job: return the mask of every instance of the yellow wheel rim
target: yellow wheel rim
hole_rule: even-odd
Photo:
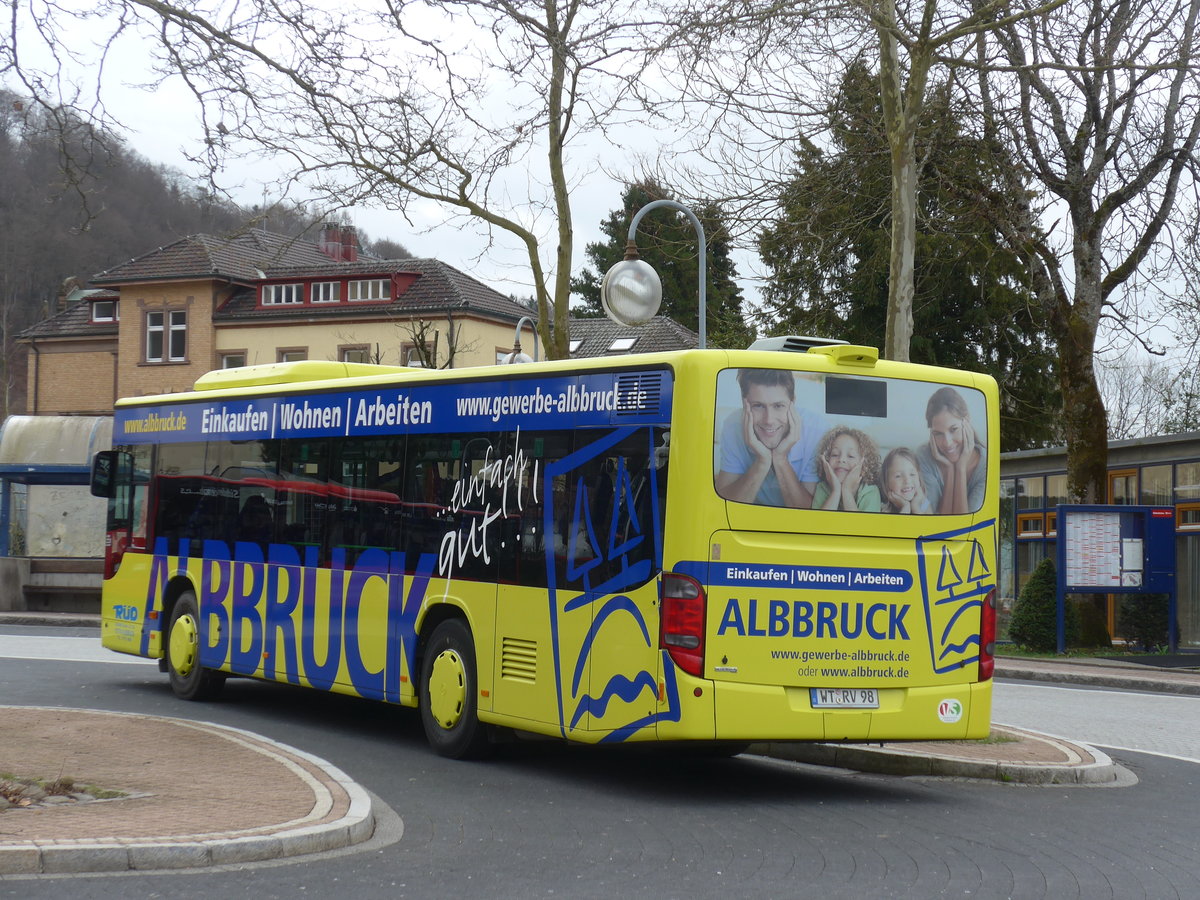
[[[466,704],[466,687],[465,668],[462,660],[458,653],[451,648],[439,653],[433,663],[428,684],[430,711],[434,718],[442,728],[449,730],[454,728],[461,718]]]
[[[173,668],[180,676],[186,677],[196,665],[198,652],[198,629],[195,619],[190,615],[186,614],[179,617],[172,626],[169,640],[170,656],[170,661]]]

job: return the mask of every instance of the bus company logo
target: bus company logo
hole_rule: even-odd
[[[939,703],[937,711],[938,717],[941,722],[947,724],[954,724],[961,720],[963,713],[963,706],[961,702],[955,699],[944,699]]]
[[[954,671],[979,659],[981,614],[985,597],[996,584],[994,557],[995,537],[994,523],[990,521],[967,529],[919,538],[917,542],[918,564],[933,671],[940,674]]]

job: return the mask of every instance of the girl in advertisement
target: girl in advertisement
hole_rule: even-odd
[[[884,497],[883,512],[899,514],[928,514],[932,511],[921,474],[917,457],[909,448],[899,447],[889,452],[883,462],[880,483],[881,492]]]

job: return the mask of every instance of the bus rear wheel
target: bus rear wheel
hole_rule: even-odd
[[[176,695],[183,699],[201,701],[216,698],[222,690],[225,680],[225,674],[200,666],[200,617],[195,592],[187,591],[179,596],[173,607],[167,633],[166,657],[170,684]]]
[[[478,758],[487,754],[490,747],[487,729],[477,718],[477,681],[473,640],[469,629],[461,619],[451,619],[437,625],[430,638],[422,661],[420,695],[420,709],[423,727],[429,743],[439,755],[456,759]]]

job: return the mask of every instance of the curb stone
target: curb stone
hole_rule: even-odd
[[[1064,666],[1063,671],[1049,671],[1005,666],[997,663],[994,677],[1022,681],[1079,684],[1097,687],[1109,687],[1118,689],[1200,696],[1200,680],[1169,680],[1141,675],[1114,675],[1098,674]]]
[[[815,743],[765,743],[752,745],[749,752],[774,758],[875,774],[978,779],[1030,785],[1094,785],[1111,784],[1118,780],[1119,768],[1106,754],[1088,745],[1070,744],[1041,735],[1033,735],[1034,739],[1054,745],[1068,756],[1068,761],[1061,763],[1028,763],[986,759],[970,759],[895,747]],[[1091,756],[1092,762],[1086,762],[1076,749]]]

